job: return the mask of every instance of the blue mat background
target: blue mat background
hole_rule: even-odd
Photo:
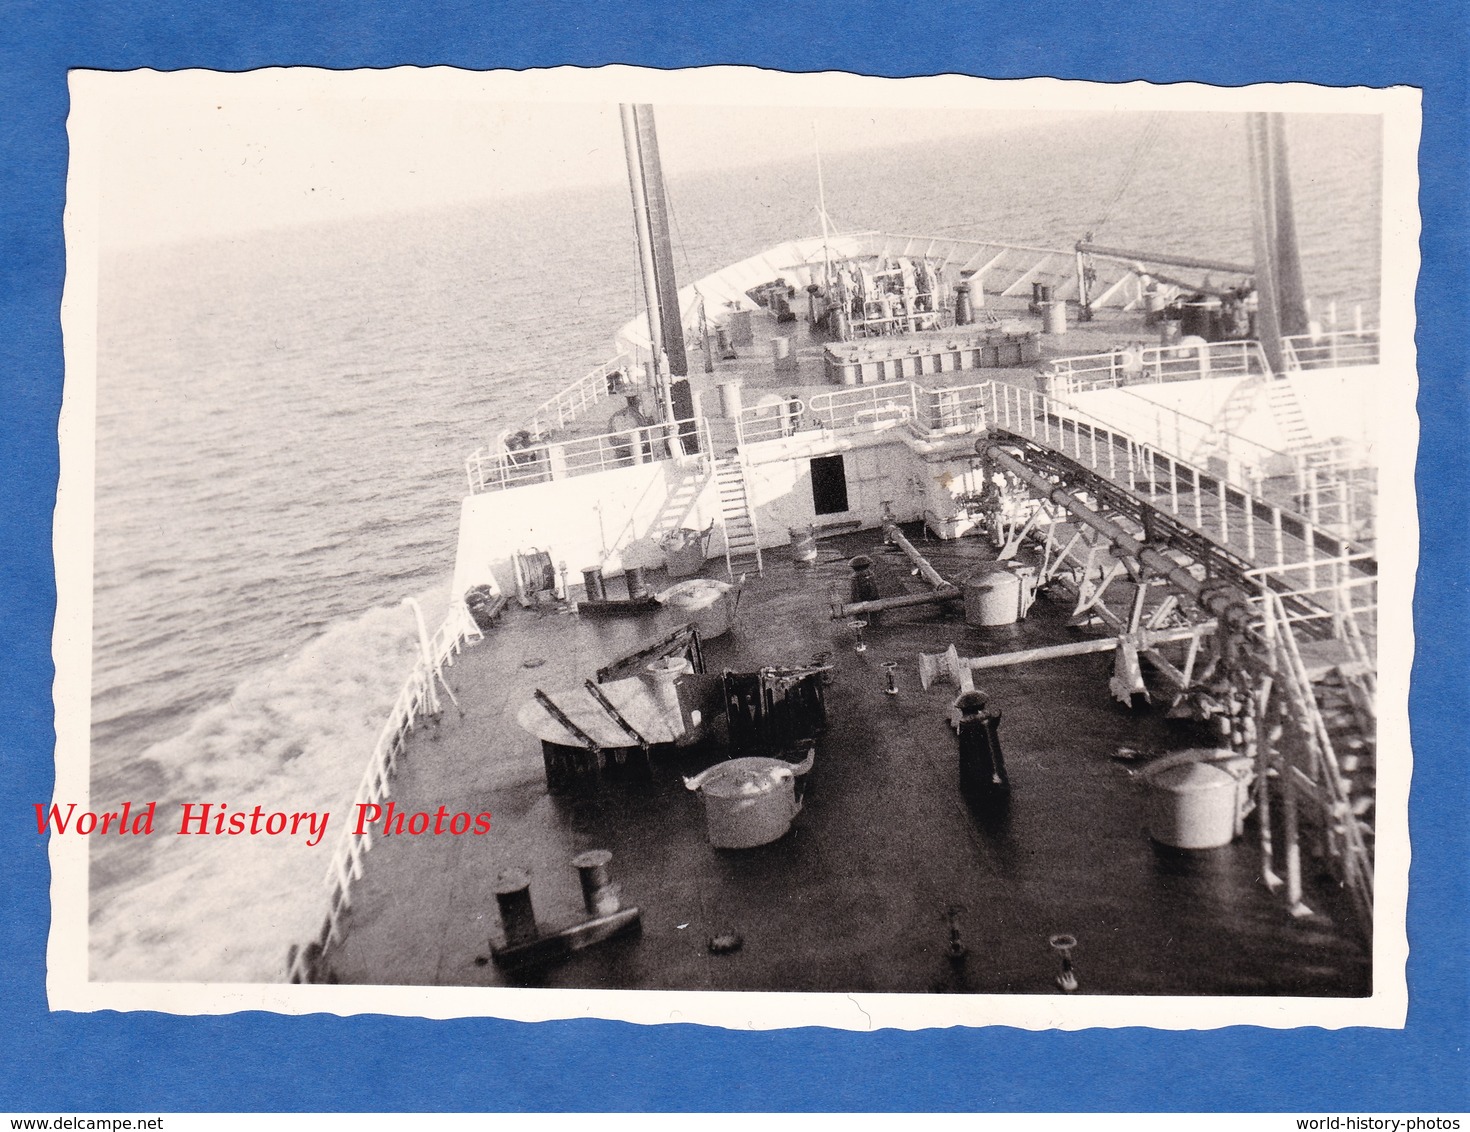
[[[1,720],[5,796],[0,808],[0,1111],[632,1109],[818,1109],[1466,1111],[1466,778],[1462,715],[1466,629],[1466,386],[1467,16],[1460,4],[1079,4],[759,5],[688,8],[673,3],[534,6],[397,0],[334,13],[298,3],[10,3],[0,13],[0,484]],[[59,307],[65,266],[62,227],[66,163],[67,69],[450,66],[480,69],[607,63],[676,67],[732,62],[793,71],[845,70],[888,77],[939,73],[1236,84],[1264,81],[1423,88],[1423,268],[1419,284],[1421,565],[1416,601],[1417,655],[1412,702],[1416,764],[1411,805],[1410,1012],[1407,1030],[1028,1033],[1001,1029],[863,1035],[814,1030],[740,1035],[687,1026],[311,1017],[48,1013],[44,995],[49,869],[29,803],[51,797],[52,757],[50,638],[54,605],[51,547],[62,367]]]

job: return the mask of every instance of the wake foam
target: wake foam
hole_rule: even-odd
[[[143,751],[137,766],[166,771],[163,788],[134,802],[158,800],[158,817],[152,837],[92,843],[90,978],[101,981],[274,981],[283,979],[287,949],[317,933],[328,897],[322,880],[375,741],[418,653],[412,611],[399,606],[378,608],[331,626],[283,663],[252,673],[240,682],[228,702],[205,709],[178,735]],[[305,836],[178,836],[182,802],[225,804],[232,811],[259,806],[267,812],[328,812],[332,815],[321,843],[308,849]],[[432,633],[448,606],[448,579],[417,596]]]

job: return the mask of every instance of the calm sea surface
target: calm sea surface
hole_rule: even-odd
[[[281,978],[288,946],[313,934],[324,911],[323,873],[340,825],[310,851],[297,838],[175,838],[179,801],[344,815],[377,734],[414,656],[416,637],[403,597],[418,597],[433,628],[447,606],[465,454],[611,353],[612,334],[635,310],[635,257],[626,188],[613,186],[131,252],[102,263],[99,326],[92,764],[94,804],[159,800],[161,837],[92,843],[91,977],[127,981],[261,981]],[[825,159],[829,213],[841,227],[988,237],[1066,247],[1095,226],[1098,241],[1250,262],[1243,124],[1237,116],[1163,115],[1156,143],[1133,159],[1146,118],[1108,119]],[[1379,259],[1379,132],[1374,118],[1293,119],[1291,151],[1308,293],[1322,300],[1376,297]],[[817,232],[814,167],[788,164],[669,181],[681,284],[780,241]]]

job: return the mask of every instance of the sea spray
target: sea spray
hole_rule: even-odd
[[[412,614],[401,606],[375,609],[329,628],[286,662],[248,675],[225,703],[201,711],[182,734],[151,747],[144,756],[166,771],[157,799],[161,829],[151,837],[92,843],[91,977],[98,980],[259,981],[280,980],[288,948],[316,933],[327,905],[323,877],[349,813],[359,780],[393,703],[419,652]],[[331,833],[313,847],[298,838],[176,836],[181,805],[203,801],[219,805],[258,805],[265,810],[326,812],[334,815]],[[431,625],[438,625],[446,608],[447,584],[418,596]]]

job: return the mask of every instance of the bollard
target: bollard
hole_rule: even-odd
[[[494,881],[494,889],[508,948],[532,942],[540,937],[529,892],[530,878],[525,871],[518,869],[508,869],[499,874]]]
[[[611,882],[608,866],[613,854],[607,850],[595,849],[584,852],[573,858],[572,863],[578,870],[586,909],[591,916],[603,916],[612,914],[620,909],[620,897],[618,886]]]

